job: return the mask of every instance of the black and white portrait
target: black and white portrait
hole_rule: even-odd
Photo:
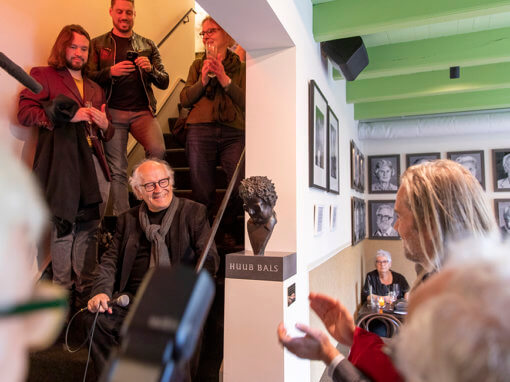
[[[493,161],[494,187],[494,191],[510,191],[510,148],[506,149],[500,149],[492,150],[493,154]]]
[[[309,114],[310,112],[309,121],[309,186],[321,189],[327,189],[328,176],[327,141],[327,110],[328,108],[327,101],[315,82],[312,80],[309,85]]]
[[[328,105],[328,165],[329,163],[328,172],[328,191],[334,193],[339,194],[340,187],[339,174],[339,120]]]
[[[411,166],[440,159],[440,155],[439,151],[434,153],[424,153],[406,154],[406,160],[407,168]]]
[[[496,218],[501,231],[505,236],[510,235],[510,199],[497,199],[494,201],[495,205]]]
[[[447,152],[447,158],[457,162],[467,169],[480,183],[485,190],[484,162],[484,152],[481,150],[477,151]]]
[[[369,176],[370,184],[369,193],[396,193],[399,185],[400,165],[400,155],[387,155],[385,156],[368,156],[369,166]]]
[[[352,236],[352,245],[355,245],[361,241],[366,237],[366,223],[365,218],[366,214],[365,207],[365,201],[359,198],[353,197],[352,200]]]
[[[351,143],[351,188],[359,192],[364,192],[365,182],[365,161],[364,156],[353,141],[351,140],[350,145]]]
[[[395,230],[394,225],[396,217],[394,209],[395,201],[390,200],[369,201],[370,225],[370,233],[369,237],[372,239],[400,239],[398,232]]]

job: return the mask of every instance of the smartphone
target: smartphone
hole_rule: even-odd
[[[127,51],[126,57],[128,61],[134,62],[139,55],[138,52],[129,50],[131,51]]]

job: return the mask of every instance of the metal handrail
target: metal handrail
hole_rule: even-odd
[[[212,245],[218,228],[224,213],[233,190],[235,184],[241,172],[241,169],[244,164],[245,156],[245,147],[242,152],[233,175],[228,186],[217,213],[210,231],[206,245],[201,254],[198,260],[196,265],[195,270],[198,274],[200,272],[205,262],[207,256]]]
[[[190,8],[185,14],[176,24],[167,34],[157,45],[158,48],[162,47],[161,46],[169,37],[174,31],[182,22],[184,24],[190,21],[188,16],[190,12],[197,13],[193,8]]]

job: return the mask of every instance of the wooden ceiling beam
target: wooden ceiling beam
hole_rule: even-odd
[[[449,79],[449,69],[398,76],[385,77],[352,81],[346,83],[346,99],[348,103],[354,103],[384,101],[411,97],[434,96],[438,95],[506,88],[510,88],[510,62],[494,64],[460,68],[460,78],[454,79]]]
[[[337,0],[326,2],[321,2],[313,5],[313,33],[316,41],[325,41],[410,27],[480,16],[510,11],[510,0],[428,0],[424,2],[404,0],[388,0],[384,1],[364,0]]]
[[[443,113],[510,108],[510,89],[506,88],[502,89],[472,92],[423,97],[419,97],[386,101],[358,103],[354,105],[354,116],[356,120],[365,120],[405,116],[412,116]]]

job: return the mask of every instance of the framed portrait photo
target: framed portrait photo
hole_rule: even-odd
[[[480,183],[483,189],[485,190],[485,177],[484,158],[484,154],[483,150],[477,150],[473,151],[467,151],[451,152],[447,152],[447,159],[453,160],[460,164],[464,167],[471,172]]]
[[[368,205],[369,213],[369,238],[372,239],[397,240],[401,238],[393,226],[396,218],[394,209],[395,205],[395,200],[371,200]]]
[[[435,160],[440,159],[440,153],[438,152],[434,152],[432,153],[422,153],[406,154],[406,168],[407,168],[414,165],[423,163],[424,162],[434,161]]]
[[[327,111],[328,109],[328,191],[332,193],[339,194],[340,185],[339,176],[339,123],[338,119],[330,107],[328,106]]]
[[[327,150],[327,121],[328,105],[326,99],[318,87],[314,80],[311,80],[309,86],[309,186],[325,190],[327,190],[328,173],[327,169],[328,165]]]
[[[392,155],[368,156],[369,180],[369,193],[396,193],[399,187],[400,175],[400,155],[396,154]]]
[[[494,202],[496,219],[501,231],[504,236],[510,235],[510,199],[495,199]]]
[[[505,191],[510,191],[510,148],[505,149],[496,149],[492,150],[493,165],[493,169],[494,191],[498,192]]]
[[[358,148],[355,143],[351,140],[350,144],[351,156],[351,188],[359,192],[364,192],[365,176],[365,170],[364,172],[365,164],[365,158]]]
[[[352,197],[351,202],[351,206],[352,236],[352,244],[353,246],[357,244],[363,240],[366,236],[366,217],[365,201],[359,198]]]

